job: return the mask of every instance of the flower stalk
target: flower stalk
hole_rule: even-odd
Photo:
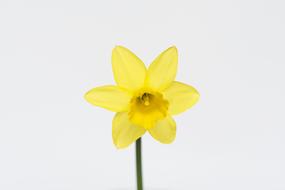
[[[141,139],[140,137],[137,141],[136,139],[136,166],[137,182],[137,190],[143,190],[143,185],[142,168],[142,164],[141,147]]]

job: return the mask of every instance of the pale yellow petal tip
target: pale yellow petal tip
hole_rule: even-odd
[[[117,45],[113,48],[113,52],[116,51],[125,50],[129,50],[127,48],[121,45]]]
[[[117,144],[117,141],[116,143],[114,139],[113,138],[113,143],[117,150],[118,148],[118,150],[126,148],[126,146],[123,146],[119,144]]]
[[[115,140],[113,136],[113,143],[116,148],[116,149],[120,150],[125,149],[132,145],[134,143],[135,143],[138,138],[133,142],[129,144],[130,143],[126,144],[128,143],[121,143]]]
[[[176,137],[172,138],[174,139],[169,139],[168,141],[162,142],[160,143],[165,144],[171,144],[175,141]]]
[[[153,138],[158,142],[162,144],[171,144],[175,141],[176,137],[176,130],[174,133],[174,136],[170,137],[166,137],[162,139],[156,138],[152,135]],[[148,132],[150,133],[149,130]]]
[[[195,89],[196,101],[195,105],[199,100],[200,98],[200,94],[197,89],[193,88]]]
[[[119,145],[114,143],[115,146],[117,150],[120,150],[128,148],[130,145],[125,146],[127,145]]]
[[[89,101],[89,96],[88,98],[90,91],[89,91],[85,93],[83,97],[88,103]]]
[[[85,101],[94,106],[98,106],[90,96],[91,92],[91,90],[87,92],[86,92],[83,97],[85,100]]]
[[[155,139],[156,140],[161,143],[166,145],[171,144],[175,141],[176,137],[175,135],[173,138],[165,139],[163,141]]]
[[[201,96],[200,97],[200,93],[197,91],[196,90],[197,94],[197,102],[199,100]]]
[[[118,140],[115,140],[114,135],[113,138],[113,143],[117,150],[118,149],[119,150],[128,148],[132,143],[131,144],[127,144],[125,143],[126,144],[122,143],[124,144],[118,142]]]
[[[197,91],[194,92],[193,103],[190,107],[185,110],[185,111],[192,108],[199,102],[200,98],[200,93],[195,89]]]
[[[176,46],[174,45],[170,47],[165,51],[175,51],[176,54],[178,54],[178,50]]]
[[[193,90],[192,94],[196,95],[194,96],[196,100],[195,99],[195,104],[199,101],[200,97],[200,93],[199,92],[195,87],[191,86],[191,87]],[[183,84],[183,83],[182,82],[182,84]]]
[[[90,96],[92,92],[93,89],[92,89],[88,91],[84,94],[83,98],[89,103],[94,105],[94,101],[93,103],[92,100]]]

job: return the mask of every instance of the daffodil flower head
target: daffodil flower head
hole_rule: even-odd
[[[121,46],[117,46],[113,49],[112,56],[112,68],[117,85],[108,85],[95,88],[85,94],[85,99],[90,103],[96,106],[99,106],[114,112],[117,112],[112,123],[112,135],[114,144],[118,148],[125,148],[142,136],[147,131],[157,140],[162,143],[169,144],[176,138],[176,124],[172,116],[180,113],[193,106],[199,100],[199,92],[193,87],[180,82],[175,81],[178,61],[178,55],[176,47],[170,47],[159,55],[151,64],[147,70],[144,64],[136,55],[126,48]]]

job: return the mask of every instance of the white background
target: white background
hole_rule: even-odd
[[[113,146],[111,136],[111,121],[114,113],[89,105],[83,98],[84,93],[95,86],[114,83],[110,64],[111,50],[116,45],[123,45],[133,50],[147,65],[162,51],[172,45],[176,45],[179,51],[179,68],[177,79],[196,87],[201,95],[200,102],[192,109],[176,117],[178,131],[176,141],[170,145],[159,144],[148,135],[143,138],[144,181],[147,189],[186,190],[285,190],[285,123],[284,119],[285,95],[285,59],[284,55],[285,45],[285,3],[281,0],[186,0],[152,0],[146,1],[128,0],[83,0],[15,1],[1,0],[0,8],[0,190],[113,190],[135,189],[134,146],[124,150],[118,150]]]

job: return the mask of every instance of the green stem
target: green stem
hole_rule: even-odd
[[[137,190],[143,190],[143,186],[142,171],[142,166],[141,149],[141,138],[139,138],[136,142],[136,166],[137,182]]]

